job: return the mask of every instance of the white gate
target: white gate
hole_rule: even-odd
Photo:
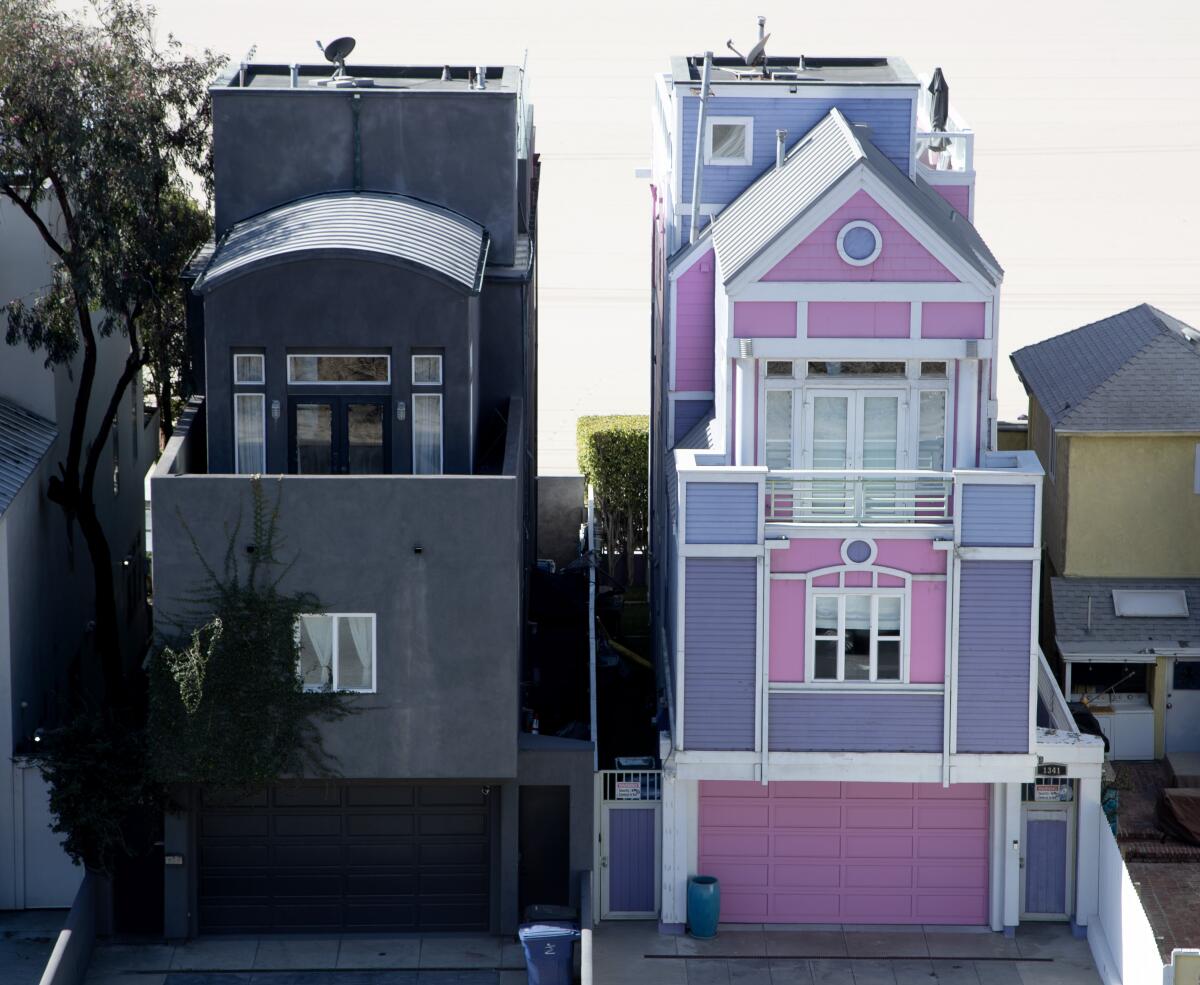
[[[648,919],[658,916],[661,898],[662,773],[657,770],[608,770],[597,773],[596,803],[598,808],[597,868],[600,874],[600,915],[602,919]]]

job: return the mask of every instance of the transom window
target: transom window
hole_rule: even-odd
[[[810,612],[811,642],[806,679],[815,682],[900,682],[904,680],[903,639],[904,592],[882,593],[875,591],[826,593],[817,591],[813,593]]]
[[[262,385],[265,381],[264,355],[260,353],[235,353],[234,358],[234,384],[239,385]]]
[[[438,354],[417,354],[412,356],[412,384],[419,386],[437,386],[442,384],[442,356]]]
[[[390,361],[387,355],[288,354],[288,384],[390,384]]]
[[[906,376],[906,364],[901,362],[851,361],[809,361],[808,366],[808,377],[860,376],[897,377],[902,378]]]
[[[712,117],[707,121],[705,136],[705,160],[707,164],[734,166],[746,166],[752,163],[753,127],[753,119],[749,117]]]
[[[372,613],[329,613],[301,615],[297,621],[296,634],[298,649],[298,673],[305,691],[335,691],[374,692],[376,688],[376,616]]]

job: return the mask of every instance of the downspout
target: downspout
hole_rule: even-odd
[[[694,243],[698,236],[701,178],[702,174],[704,134],[713,54],[709,50],[705,55],[702,76],[700,101],[695,146],[695,155],[691,205],[691,218],[689,234],[689,243]]]
[[[593,489],[589,484],[587,506],[587,543],[589,556],[588,577],[588,625],[589,671],[590,735],[593,748],[593,771],[598,772],[597,700],[595,599],[596,593],[595,513]]]
[[[358,92],[352,95],[351,103],[353,122],[353,184],[355,192],[362,192],[362,165],[361,142],[360,113],[361,96]]]
[[[776,168],[782,168],[785,162],[786,156],[786,143],[788,132],[786,129],[776,129],[776,136],[777,143],[776,148]]]

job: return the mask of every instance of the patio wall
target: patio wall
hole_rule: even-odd
[[[1088,941],[1098,970],[1105,985],[1164,985],[1167,979],[1150,922],[1143,908],[1108,823],[1102,812],[1097,812],[1099,827],[1099,848],[1097,861],[1099,890],[1099,912],[1088,926]]]

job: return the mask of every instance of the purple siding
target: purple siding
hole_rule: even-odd
[[[750,750],[754,748],[757,611],[757,558],[687,558],[685,565],[684,690],[684,748],[715,750]]]
[[[677,444],[696,424],[707,416],[709,410],[712,406],[712,400],[675,400],[674,405],[674,429],[672,445]]]
[[[1068,826],[1064,815],[1063,819],[1027,820],[1024,869],[1025,885],[1025,911],[1029,913],[1048,914],[1063,914],[1067,912],[1066,891],[1067,867],[1067,842]]]
[[[759,487],[752,483],[726,483],[688,482],[686,488],[686,541],[690,544],[758,544]]]
[[[985,485],[969,483],[962,487],[962,545],[967,546],[1012,546],[1029,547],[1035,544],[1035,487],[1031,485]]]
[[[657,870],[655,808],[607,808],[609,824],[609,843],[607,847],[609,888],[608,903],[610,912],[623,913],[646,913],[655,911],[655,887]]]
[[[1031,649],[1032,561],[962,561],[960,578],[958,679],[957,684],[957,751],[977,753],[1028,753],[1030,744],[1029,730]]]
[[[842,694],[825,691],[811,692],[774,693],[769,697],[769,749],[773,751],[941,752],[943,736],[943,696],[939,694]]]
[[[674,342],[675,376],[671,389],[675,391],[692,391],[711,392],[714,386],[715,340],[714,274],[715,260],[710,250],[679,277],[676,286],[675,338]]]

